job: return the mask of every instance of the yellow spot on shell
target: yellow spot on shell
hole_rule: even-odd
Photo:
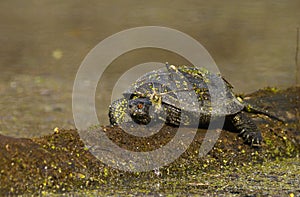
[[[54,133],[57,134],[59,133],[59,128],[57,127],[54,128]]]
[[[243,102],[243,99],[241,97],[237,97],[237,99],[239,102]]]
[[[105,167],[103,171],[104,177],[107,177],[108,175],[108,169],[106,168]]]

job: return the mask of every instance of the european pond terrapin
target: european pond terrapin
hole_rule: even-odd
[[[261,113],[277,119],[266,111],[252,106],[246,103],[240,98],[235,96],[232,90],[232,86],[223,78],[218,74],[211,73],[206,68],[198,68],[184,65],[178,66],[170,65],[167,63],[165,68],[160,69],[149,72],[142,76],[123,93],[124,97],[113,102],[109,108],[109,117],[111,125],[119,125],[127,121],[125,117],[128,116],[136,123],[146,125],[152,122],[164,121],[167,124],[175,126],[184,125],[203,127],[210,123],[221,119],[230,124],[237,130],[244,141],[252,146],[259,146],[263,140],[260,132],[255,124],[243,111]]]

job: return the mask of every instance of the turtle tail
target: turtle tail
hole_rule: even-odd
[[[281,122],[283,123],[286,122],[282,119],[270,113],[269,111],[258,107],[250,104],[244,101],[243,100],[244,107],[245,105],[244,111],[251,113],[258,114],[262,114],[267,116],[271,118]]]

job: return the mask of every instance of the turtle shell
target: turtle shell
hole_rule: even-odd
[[[237,100],[232,90],[232,86],[218,74],[211,73],[207,69],[185,66],[176,66],[167,64],[165,68],[149,72],[142,76],[123,93],[124,97],[127,99],[133,99],[139,97],[151,97],[151,95],[156,95],[161,97],[161,104],[167,104],[188,112],[198,112],[202,114],[206,114],[218,116],[219,115],[225,115],[234,114],[240,111],[244,108],[244,105]]]

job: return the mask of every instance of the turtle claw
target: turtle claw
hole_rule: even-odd
[[[261,146],[262,138],[259,139],[259,138],[255,139],[252,139],[251,141],[251,145],[250,143],[251,147],[260,147]]]
[[[242,113],[238,113],[232,118],[232,122],[238,131],[240,131],[239,136],[243,138],[244,142],[252,146],[253,147],[261,146],[262,138],[261,134],[257,127],[256,126],[249,117]]]
[[[261,146],[262,138],[261,133],[259,132],[251,131],[244,129],[239,133],[239,137],[240,136],[243,138],[244,142],[252,146],[252,147],[256,147]]]

